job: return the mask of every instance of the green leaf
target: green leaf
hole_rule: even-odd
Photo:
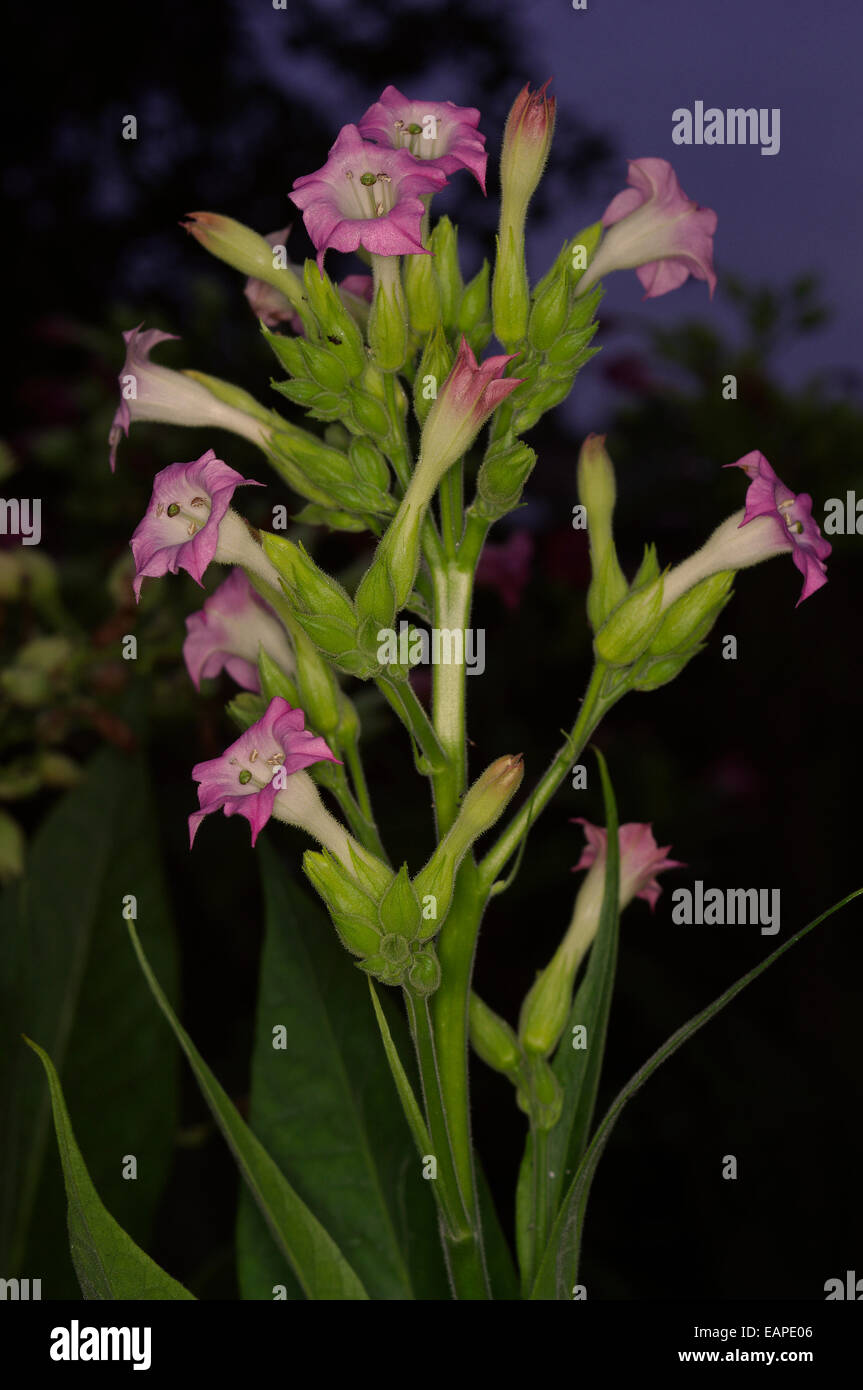
[[[24,877],[0,899],[0,1135],[0,1269],[28,1266],[46,1271],[45,1298],[78,1297],[78,1288],[64,1235],[65,1201],[60,1170],[50,1138],[50,1101],[40,1074],[19,1042],[22,1031],[41,1040],[59,1068],[68,1105],[89,1141],[93,1182],[122,1227],[145,1246],[172,1157],[177,1108],[178,1060],[174,1046],[153,1009],[149,992],[129,951],[121,914],[125,895],[135,895],[139,913],[146,915],[148,948],[171,996],[176,988],[176,952],[161,863],[156,818],[148,778],[141,760],[109,749],[93,758],[80,785],[56,802],[28,847]],[[139,1160],[137,1181],[124,1180],[120,1156],[131,1152]]]
[[[742,991],[814,928],[863,892],[861,887],[845,897],[808,924],[732,985],[719,997],[675,1032],[644,1064],[618,1094],[597,1129],[566,1195],[531,1295],[531,1299],[548,1300],[568,1300],[577,1277],[585,1214],[593,1177],[612,1130],[624,1107],[659,1066]]]
[[[366,980],[339,943],[334,928],[316,902],[306,894],[267,842],[258,845],[265,894],[266,920],[252,1077],[250,1123],[285,1175],[343,1248],[374,1300],[446,1299],[448,1291],[437,1233],[434,1202],[401,1111],[370,1002]],[[241,1200],[238,1236],[240,1286],[245,1298],[271,1298],[273,1285],[285,1282],[284,1266],[250,1204]],[[387,995],[380,1001],[392,1038],[406,1066],[412,1066],[413,1050],[402,1015]],[[274,1047],[274,1028],[286,1029],[286,1047]]]
[[[76,1142],[57,1073],[47,1053],[27,1037],[23,1040],[39,1057],[47,1074],[55,1127],[68,1200],[68,1226],[70,1250],[84,1300],[193,1300],[193,1295],[163,1271],[128,1235],[101,1202]]]
[[[129,921],[128,928],[138,960],[157,1003],[168,1021],[190,1064],[203,1096],[233,1155],[243,1178],[253,1195],[275,1239],[307,1297],[311,1299],[346,1300],[365,1300],[368,1296],[363,1286],[335,1243],[285,1179],[264,1147],[248,1127],[196,1049],[174,1014],[147,961],[133,924]]]
[[[550,1211],[556,1214],[564,1191],[578,1167],[589,1140],[603,1060],[616,971],[619,928],[619,849],[617,808],[605,761],[596,749],[602,781],[608,848],[603,902],[598,929],[591,949],[586,973],[577,991],[566,1028],[552,1065],[564,1093],[563,1110],[557,1126],[549,1133],[548,1146],[549,1188]],[[573,1027],[585,1026],[587,1046],[583,1049],[573,1048]]]

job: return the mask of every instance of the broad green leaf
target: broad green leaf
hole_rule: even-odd
[[[148,778],[141,760],[109,749],[93,758],[81,783],[55,804],[28,847],[24,878],[0,898],[0,1258],[0,1268],[32,1267],[45,1271],[44,1295],[53,1299],[79,1296],[66,1242],[63,1186],[50,1134],[50,1101],[42,1079],[19,1040],[23,1031],[42,1040],[60,1072],[67,1102],[90,1146],[92,1179],[107,1205],[134,1240],[145,1245],[171,1159],[177,1107],[178,1060],[173,1042],[153,1009],[150,994],[129,951],[122,915],[124,896],[135,895],[138,912],[146,917],[148,948],[171,996],[176,988],[176,954],[161,865],[156,818]],[[135,1155],[139,1174],[134,1182],[122,1178],[122,1155]]]
[[[547,1184],[546,1195],[550,1223],[554,1219],[562,1194],[586,1147],[600,1078],[617,961],[619,914],[619,858],[618,817],[616,803],[605,760],[599,750],[594,748],[601,776],[607,836],[604,895],[597,933],[592,946],[587,971],[577,993],[553,1065],[564,1095],[561,1119],[548,1135],[546,1151]],[[529,1133],[519,1173],[516,1195],[516,1232],[523,1291],[527,1296],[545,1251],[535,1249],[534,1135]],[[587,1049],[573,1049],[572,1028],[580,1024],[586,1027]]]
[[[84,1300],[193,1300],[193,1295],[161,1269],[128,1235],[101,1202],[76,1142],[58,1075],[48,1054],[28,1037],[25,1041],[39,1057],[46,1072],[68,1203],[68,1229],[70,1250]]]
[[[343,947],[322,907],[304,891],[270,844],[263,839],[258,848],[265,894],[266,930],[261,968],[249,1122],[293,1187],[333,1235],[374,1300],[436,1299],[448,1297],[433,1200],[390,1073],[369,996],[367,980]],[[241,1197],[238,1230],[239,1280],[244,1298],[271,1299],[274,1284],[285,1284],[285,1266],[253,1208]],[[413,1047],[395,996],[382,990],[380,1000],[394,1044],[413,1083]]]
[[[659,1066],[742,991],[814,928],[863,892],[862,887],[832,906],[803,928],[737,981],[717,999],[679,1029],[651,1056],[620,1092],[598,1127],[566,1194],[530,1299],[551,1300],[568,1300],[577,1277],[585,1214],[593,1177],[612,1130],[624,1107]]]
[[[563,1109],[559,1123],[549,1134],[548,1152],[550,1211],[556,1213],[562,1196],[581,1160],[589,1140],[602,1067],[617,964],[619,925],[619,850],[617,809],[605,762],[597,750],[602,782],[608,845],[604,897],[598,930],[591,949],[586,972],[576,994],[568,1022],[553,1062],[553,1069],[564,1091]],[[586,1048],[573,1048],[573,1030],[578,1024],[586,1028]]]
[[[263,1146],[246,1124],[196,1049],[174,1014],[147,961],[133,924],[129,921],[128,928],[138,960],[157,1003],[168,1021],[193,1071],[203,1096],[233,1155],[243,1178],[253,1195],[272,1233],[307,1297],[311,1299],[362,1300],[368,1297],[363,1286],[335,1243],[285,1179]]]

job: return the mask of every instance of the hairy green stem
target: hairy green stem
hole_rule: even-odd
[[[622,696],[623,690],[611,696],[602,696],[600,692],[607,668],[599,662],[592,675],[577,719],[569,736],[534,789],[533,794],[510,821],[491,850],[485,856],[479,866],[480,883],[485,894],[490,893],[495,880],[538,816],[548,803],[571,767],[573,758],[577,757],[609,708]]]
[[[406,987],[404,994],[418,1061],[427,1122],[436,1161],[436,1194],[441,1212],[444,1249],[455,1295],[458,1299],[488,1300],[490,1293],[478,1231],[467,1209],[454,1161],[446,1107],[442,1091],[435,1038],[428,1000]]]

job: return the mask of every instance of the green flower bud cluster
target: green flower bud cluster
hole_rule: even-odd
[[[305,517],[306,521],[322,519],[331,524],[326,512],[347,513],[355,523],[338,529],[364,529],[366,517],[384,517],[394,514],[397,505],[390,493],[390,472],[383,455],[369,439],[353,438],[345,451],[331,446],[307,431],[286,424],[273,433],[266,452],[275,469],[294,491],[323,510]]]
[[[262,533],[262,542],[265,553],[277,571],[292,608],[297,623],[318,651],[329,661],[347,673],[366,679],[372,674],[372,666],[359,648],[357,614],[352,600],[342,586],[321,570],[303,546],[273,533]]]
[[[673,680],[688,662],[703,649],[704,641],[731,596],[735,571],[722,571],[701,581],[668,606],[663,601],[664,574],[660,574],[655,546],[646,547],[642,563],[627,594],[598,629],[594,645],[598,657],[611,667],[628,668],[627,680],[633,688],[646,691],[657,689]]]
[[[353,855],[357,877],[353,878],[336,858],[326,851],[307,851],[304,857],[304,871],[327,907],[341,941],[350,952],[359,957],[358,968],[383,983],[404,986],[421,995],[432,994],[440,982],[440,966],[434,949],[422,937],[423,911],[405,865],[394,875],[370,856],[365,859]]]
[[[632,688],[645,691],[657,689],[673,680],[688,662],[704,648],[704,642],[722,610],[730,600],[735,571],[722,571],[705,579],[683,594],[666,609],[647,650],[633,672]]]

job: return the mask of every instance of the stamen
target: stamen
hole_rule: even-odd
[[[187,529],[187,533],[190,537],[195,535],[197,530],[197,522],[193,519],[189,521]]]
[[[206,506],[206,500],[204,497],[196,496],[191,501],[190,505],[193,507]]]
[[[257,749],[253,749],[249,756],[249,761],[254,762],[258,758],[259,754]]]
[[[376,215],[381,217],[384,213],[384,207],[383,203],[377,203],[375,207]]]
[[[394,126],[396,130],[400,130],[404,128],[405,123],[402,119],[398,119],[394,122]]]
[[[779,510],[783,510],[788,508],[792,506],[794,502],[794,498],[790,498],[778,504]]]
[[[164,504],[160,502],[157,505],[156,512],[155,514],[157,518],[161,516],[165,509]]]
[[[178,503],[173,502],[167,506],[167,515],[172,518],[178,515],[180,511],[180,507]]]
[[[352,170],[345,170],[345,177],[350,180],[354,178]]]

